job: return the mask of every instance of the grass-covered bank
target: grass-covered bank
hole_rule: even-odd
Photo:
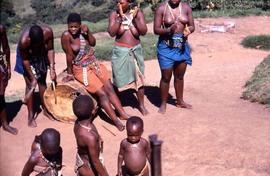
[[[245,90],[242,95],[242,98],[248,100],[252,102],[258,102],[264,104],[268,104],[266,105],[270,106],[270,55],[267,57],[256,67],[254,72],[251,78],[246,82],[245,86]]]
[[[242,94],[242,98],[248,100],[252,102],[258,102],[263,104],[267,104],[270,108],[270,55],[267,57],[256,67],[254,72],[250,79],[246,82],[244,91]],[[249,48],[268,50],[270,50],[270,35],[260,35],[258,36],[249,36],[244,39],[241,43],[244,47]]]

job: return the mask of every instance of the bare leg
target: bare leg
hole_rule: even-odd
[[[41,102],[41,105],[43,110],[43,114],[51,120],[54,120],[53,116],[49,113],[46,107],[45,108],[44,98],[43,96],[47,86],[46,85],[46,75],[44,79],[43,77],[42,80],[38,82],[39,89],[39,93]]]
[[[168,68],[170,69],[165,69],[161,70],[162,77],[160,81],[161,100],[161,104],[158,112],[162,114],[165,114],[166,110],[166,106],[168,95],[170,83],[171,78],[172,74],[172,68]]]
[[[179,63],[177,63],[174,68],[174,84],[176,95],[177,105],[175,106],[182,108],[187,108],[189,109],[193,107],[185,102],[184,102],[183,98],[184,80],[184,76],[186,69],[187,64],[183,62]]]
[[[112,120],[118,129],[119,131],[123,131],[125,127],[124,126],[121,122],[117,117],[110,103],[109,98],[108,98],[106,93],[104,89],[105,89],[104,87],[102,88],[96,92],[96,94],[99,98],[99,101],[102,107]]]
[[[142,115],[146,116],[145,115],[149,114],[148,110],[145,108],[144,101],[144,88],[143,86],[139,88],[137,92],[137,94],[139,105],[139,110],[142,114]]]
[[[120,119],[125,120],[126,120],[130,117],[125,111],[123,108],[119,99],[115,92],[113,87],[109,79],[104,85],[104,89],[106,93],[109,97],[109,99],[110,101],[119,113],[120,115]]]
[[[19,132],[18,131],[16,128],[9,126],[9,125],[7,121],[7,115],[5,106],[5,102],[4,95],[0,95],[0,119],[4,130],[14,135],[15,135]]]
[[[26,103],[28,111],[28,126],[31,127],[37,127],[37,125],[34,118],[33,105],[33,92]],[[25,93],[26,95],[28,91],[29,92],[31,88],[31,83],[29,79],[25,76],[24,77],[26,84],[26,89]]]

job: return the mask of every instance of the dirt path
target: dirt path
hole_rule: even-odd
[[[199,29],[189,38],[193,51],[193,66],[188,68],[185,78],[185,100],[193,105],[193,110],[179,109],[169,104],[166,115],[159,115],[157,104],[158,87],[160,74],[157,60],[146,61],[146,81],[149,86],[146,87],[146,104],[150,112],[149,116],[143,117],[145,124],[144,138],[148,138],[149,134],[157,133],[164,142],[162,146],[162,163],[164,176],[270,176],[270,110],[261,105],[245,101],[240,98],[246,80],[251,76],[254,69],[270,52],[242,48],[239,43],[245,36],[253,34],[270,34],[270,17],[247,17],[234,19],[230,18],[206,19],[196,20],[196,24],[200,23],[207,24],[220,23],[227,20],[233,21],[237,24],[233,33],[200,33]],[[23,166],[29,155],[31,143],[35,135],[40,133],[45,127],[52,127],[58,129],[61,133],[61,142],[64,152],[64,175],[74,175],[73,170],[76,147],[71,125],[50,121],[41,114],[37,118],[38,127],[33,129],[27,127],[27,108],[23,105],[11,124],[19,129],[19,134],[15,136],[9,135],[1,129],[0,136],[0,167],[1,175],[9,176],[20,175]],[[105,141],[104,156],[106,166],[111,176],[116,174],[117,156],[120,141],[126,136],[125,132],[120,133],[113,127],[98,118],[95,122]],[[24,84],[19,75],[14,72],[6,94],[10,95],[23,90]],[[65,58],[63,54],[56,54],[57,73],[61,71],[65,64]],[[137,109],[133,109],[128,101],[125,109],[131,114],[140,115]],[[14,102],[8,105],[12,105],[14,111],[20,108],[20,103]],[[104,125],[118,135],[113,136],[101,126]],[[170,94],[174,97],[175,93],[171,82]],[[12,61],[16,56],[12,54]],[[111,64],[107,62],[108,68]]]

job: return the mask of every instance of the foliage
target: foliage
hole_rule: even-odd
[[[260,35],[256,36],[249,36],[243,39],[241,43],[244,47],[248,48],[252,48],[266,50],[270,50],[270,35]]]
[[[253,102],[257,102],[270,105],[270,55],[266,58],[256,67],[254,72],[252,76],[247,82],[245,86],[245,90],[242,95],[242,98]]]
[[[240,9],[245,10],[243,9],[261,8],[265,10],[269,9],[270,3],[268,0],[187,0],[191,6],[193,10],[204,10],[209,9],[207,10],[222,9]]]
[[[36,15],[36,21],[40,21],[48,24],[57,23],[63,23],[67,16],[69,12],[67,9],[69,8],[62,8],[62,6],[55,3],[55,0],[41,0],[43,1],[35,0],[31,0],[31,5],[33,9],[37,12]]]
[[[1,24],[3,24],[8,27],[12,24],[9,22],[10,18],[11,18],[15,16],[15,13],[13,9],[13,5],[10,1],[6,0],[1,0],[0,3],[1,10],[0,13],[0,20]]]
[[[207,10],[193,11],[193,14],[194,18],[202,18],[211,17],[213,18],[218,17],[222,17],[226,16],[233,17],[247,16],[252,15],[264,15],[268,16],[270,15],[270,11],[262,11],[261,9],[255,8],[253,9],[248,9],[244,10],[240,9],[234,9],[216,10],[211,10],[213,11]]]

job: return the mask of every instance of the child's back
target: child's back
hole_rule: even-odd
[[[73,111],[77,118],[77,120],[74,126],[74,132],[77,144],[77,150],[76,159],[75,172],[81,175],[92,175],[109,176],[105,168],[99,159],[99,157],[101,150],[101,141],[100,137],[96,128],[92,123],[93,117],[92,118],[93,103],[90,97],[85,95],[81,95],[76,98],[73,103]]]

